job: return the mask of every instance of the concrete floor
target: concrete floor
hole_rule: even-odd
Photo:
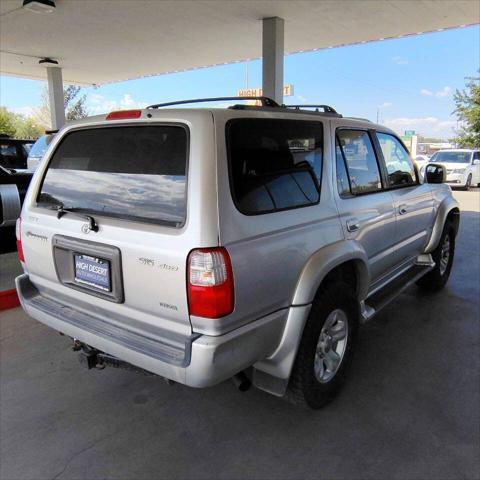
[[[345,388],[334,403],[319,412],[304,411],[257,390],[241,394],[228,382],[207,390],[196,390],[177,385],[170,387],[160,379],[112,369],[89,372],[81,368],[66,338],[30,319],[19,308],[1,313],[0,326],[1,347],[0,474],[0,479],[130,479],[134,478],[197,479],[266,479],[332,478],[343,479],[474,479],[480,478],[480,228],[480,194],[476,192],[458,192],[463,212],[454,268],[447,288],[441,294],[425,295],[412,287],[362,330],[354,364]]]

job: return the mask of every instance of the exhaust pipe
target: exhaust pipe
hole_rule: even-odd
[[[232,377],[232,380],[238,390],[242,392],[246,392],[251,386],[251,382],[245,373],[243,371],[236,374]]]

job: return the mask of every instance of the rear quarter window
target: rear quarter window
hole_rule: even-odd
[[[48,208],[64,207],[107,216],[164,224],[177,227],[184,224],[186,217],[187,155],[188,149],[188,129],[181,125],[168,125],[142,126],[120,126],[78,130],[68,133],[60,143],[50,161],[37,200],[38,205]]]
[[[308,206],[319,202],[323,154],[323,124],[319,122],[256,118],[258,119],[232,119],[227,125],[226,132],[231,190],[234,201],[239,211],[247,215],[263,214],[283,210]]]

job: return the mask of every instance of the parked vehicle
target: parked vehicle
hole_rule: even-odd
[[[421,155],[416,155],[415,160],[415,161],[417,164],[421,164],[428,163],[428,162],[430,159],[430,157],[426,155],[420,154]]]
[[[28,170],[35,171],[47,150],[50,143],[53,138],[55,132],[51,132],[41,136],[37,140],[31,148],[27,160],[27,166]]]
[[[27,189],[33,174],[23,170],[18,172],[14,170],[4,168],[0,166],[0,251],[3,252],[9,248],[14,251],[15,235],[15,225],[16,221],[20,215],[21,206],[23,202]],[[8,247],[12,244],[13,248]]]
[[[415,163],[420,174],[421,179],[423,179],[423,173],[424,169],[423,168],[429,161],[429,157],[426,155],[417,155],[414,160],[415,160]]]
[[[1,135],[0,138],[0,166],[5,168],[22,169],[27,169],[27,157],[31,147],[35,141],[31,140],[27,140],[13,139],[8,136]]]
[[[480,150],[470,149],[448,149],[438,151],[431,157],[430,162],[443,164],[447,171],[447,177],[446,182],[453,187],[461,188],[468,190],[472,185],[480,187]]]
[[[75,339],[74,345],[88,368],[110,365],[139,368],[192,387],[207,387],[233,377],[242,390],[251,382],[260,389],[312,408],[322,407],[339,391],[351,362],[359,324],[371,318],[413,282],[427,290],[439,290],[446,284],[452,265],[459,222],[459,207],[445,181],[443,165],[427,165],[426,182],[421,184],[407,149],[393,131],[365,120],[343,117],[329,106],[318,106],[323,112],[281,106],[261,96],[262,106],[236,105],[226,109],[171,109],[165,104],[89,118],[58,132],[29,189],[18,226],[19,257],[26,271],[15,280],[24,311],[41,322]]]

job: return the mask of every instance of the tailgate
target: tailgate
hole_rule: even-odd
[[[158,124],[122,125],[75,129],[65,135],[58,143],[41,180],[37,180],[28,205],[22,214],[21,234],[27,272],[33,284],[44,294],[61,298],[91,313],[97,308],[111,317],[111,322],[126,323],[130,330],[154,332],[156,326],[183,335],[191,334],[186,287],[186,260],[190,250],[199,246],[199,237],[187,233],[187,176],[190,151],[189,129],[186,124]],[[98,230],[92,229],[92,219]]]

